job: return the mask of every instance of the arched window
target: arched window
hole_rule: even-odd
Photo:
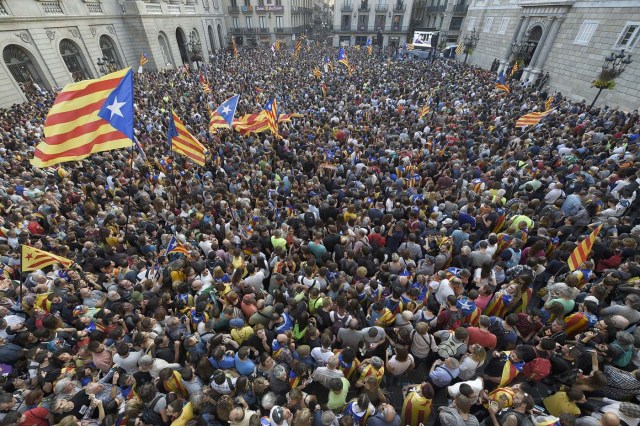
[[[179,26],[176,30],[176,40],[178,44],[179,49],[181,58],[183,64],[189,63],[189,57],[187,47],[187,41],[184,31]]]
[[[114,63],[115,68],[119,70],[123,68],[122,63],[117,52],[117,50],[113,41],[110,36],[105,35],[100,36],[100,48],[104,57],[111,59]]]
[[[24,92],[31,92],[31,90],[35,90],[34,83],[44,89],[48,86],[41,77],[36,66],[32,60],[31,56],[27,50],[17,45],[7,45],[3,51],[3,59],[13,78],[21,87]]]
[[[208,34],[211,51],[214,52],[215,50],[214,38],[214,34],[213,29],[211,25],[209,25],[208,28]]]
[[[218,39],[220,48],[223,49],[224,47],[222,32],[220,24],[218,24],[217,27]]]
[[[88,71],[84,60],[76,44],[70,40],[64,38],[60,43],[60,52],[68,70],[71,74],[74,81],[79,81],[91,78],[91,76]]]
[[[158,36],[158,40],[162,54],[163,58],[163,64],[167,66],[173,66],[174,62],[169,45],[166,35],[164,33],[160,32]]]

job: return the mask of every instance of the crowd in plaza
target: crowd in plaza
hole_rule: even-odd
[[[96,153],[84,160],[37,170],[29,164],[55,94],[41,90],[26,102],[0,111],[0,383],[0,425],[150,425],[393,426],[640,425],[640,320],[639,123],[638,114],[569,99],[548,89],[511,81],[511,93],[495,91],[496,74],[455,60],[393,61],[363,49],[347,48],[352,71],[335,61],[336,49],[313,46],[293,56],[290,51],[261,49],[216,54],[205,70],[213,92],[204,92],[197,71],[145,71],[135,77],[135,132],[143,151],[125,149]],[[236,116],[258,112],[269,97],[276,97],[282,112],[302,115],[280,125],[281,140],[268,133],[244,135],[232,130],[208,131],[209,111],[234,94],[241,94]],[[171,108],[208,150],[205,168],[167,150],[167,124]],[[21,245],[28,245],[75,261],[69,269],[56,266],[20,273]],[[518,117],[550,107],[555,110],[533,128],[515,128]],[[582,240],[599,228],[593,247],[572,269],[568,260]],[[187,250],[165,253],[172,236]],[[325,69],[326,54],[335,62]]]

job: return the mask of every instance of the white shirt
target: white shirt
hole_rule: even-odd
[[[332,352],[331,348],[324,349],[320,347],[316,347],[311,351],[311,355],[318,364],[326,365],[327,364],[330,357],[333,356],[333,352]]]

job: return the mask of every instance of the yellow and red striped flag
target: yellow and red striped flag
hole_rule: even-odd
[[[45,140],[36,146],[33,159],[29,161],[33,166],[41,168],[64,162],[82,160],[93,153],[129,147],[133,146],[133,78],[131,69],[127,68],[107,75],[98,79],[81,81],[67,85],[58,95],[46,118],[44,130]]]
[[[590,253],[595,240],[602,228],[604,224],[600,224],[596,229],[587,236],[574,250],[568,260],[568,264],[570,271],[573,271],[579,268],[579,267],[588,257]]]
[[[510,93],[510,88],[508,84],[504,83],[496,83],[495,88],[499,91],[503,91],[507,93]]]
[[[529,126],[536,125],[544,118],[551,113],[554,109],[550,109],[543,112],[535,112],[527,114],[519,118],[516,122],[516,127],[525,127]]]
[[[548,110],[550,109],[554,101],[554,97],[553,96],[549,96],[549,97],[545,103],[545,109]]]
[[[318,79],[322,78],[322,73],[318,67],[315,67],[313,71],[314,76]]]
[[[323,83],[321,86],[321,88],[323,93],[323,97],[326,97],[326,84]]]
[[[268,122],[269,128],[274,136],[278,139],[282,139],[278,131],[278,121],[279,117],[277,109],[277,103],[275,98],[270,98],[266,105],[265,103],[264,111],[266,115]]]
[[[205,147],[192,135],[189,132],[174,111],[172,109],[168,129],[168,141],[170,149],[189,158],[195,163],[201,166],[205,166]]]
[[[236,57],[237,58],[239,56],[237,47],[235,37],[232,36],[232,48],[234,57]]]
[[[518,71],[519,67],[519,66],[517,62],[515,62],[510,73],[510,77],[511,77]]]
[[[146,54],[146,53],[143,52],[141,55],[139,63],[140,67],[141,67],[147,64],[148,62],[148,58]]]
[[[70,267],[74,262],[72,260],[26,245],[21,245],[21,272],[27,272],[32,271],[44,268],[44,267],[56,264],[60,264],[66,268]]]
[[[420,119],[421,118],[427,115],[430,111],[430,106],[427,104],[425,104],[420,110],[418,115]]]
[[[461,41],[456,48],[455,52],[457,56],[463,53],[463,42]]]

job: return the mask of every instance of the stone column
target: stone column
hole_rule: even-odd
[[[525,16],[521,16],[518,24],[507,47],[505,54],[500,62],[500,66],[498,70],[498,73],[507,69],[512,51],[512,43],[516,41],[520,35],[521,30],[523,26],[525,20]],[[531,18],[526,18],[529,19]]]
[[[537,58],[535,63],[531,62],[533,65],[529,68],[532,68],[528,77],[530,82],[534,82],[541,73],[547,58],[558,34],[560,28],[565,18],[561,17],[554,20],[549,31],[544,44],[541,48],[538,56],[536,48],[536,54]]]

